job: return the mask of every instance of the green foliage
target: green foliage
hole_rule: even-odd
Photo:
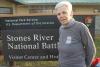
[[[16,61],[18,66],[19,64],[20,66],[21,67],[57,67],[58,63],[57,61]]]
[[[95,40],[96,49],[97,49],[96,57],[100,57],[100,35],[96,35]]]

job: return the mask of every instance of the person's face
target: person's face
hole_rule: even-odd
[[[70,20],[72,16],[72,12],[68,10],[67,6],[64,5],[64,6],[57,8],[56,11],[57,17],[61,24],[64,25],[68,24],[69,19]]]

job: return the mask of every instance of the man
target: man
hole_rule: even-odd
[[[59,29],[59,42],[58,46],[59,56],[59,67],[90,67],[91,63],[95,56],[96,52],[95,44],[94,43],[90,33],[89,30],[86,25],[80,22],[74,20],[73,17],[72,4],[70,2],[66,1],[63,1],[59,3],[55,6],[55,11],[58,19],[61,24],[60,28]]]

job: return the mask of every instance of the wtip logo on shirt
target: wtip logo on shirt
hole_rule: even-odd
[[[72,37],[71,36],[67,36],[66,42],[64,43],[69,44],[72,42]]]

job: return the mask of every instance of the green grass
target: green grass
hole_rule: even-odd
[[[95,38],[95,43],[97,51],[96,56],[96,57],[100,57],[100,35],[97,35]]]
[[[57,67],[58,63],[57,61],[25,61],[21,62],[23,61],[19,61],[18,60],[17,65],[20,65],[20,67]],[[24,64],[23,65],[23,63],[24,63]]]

